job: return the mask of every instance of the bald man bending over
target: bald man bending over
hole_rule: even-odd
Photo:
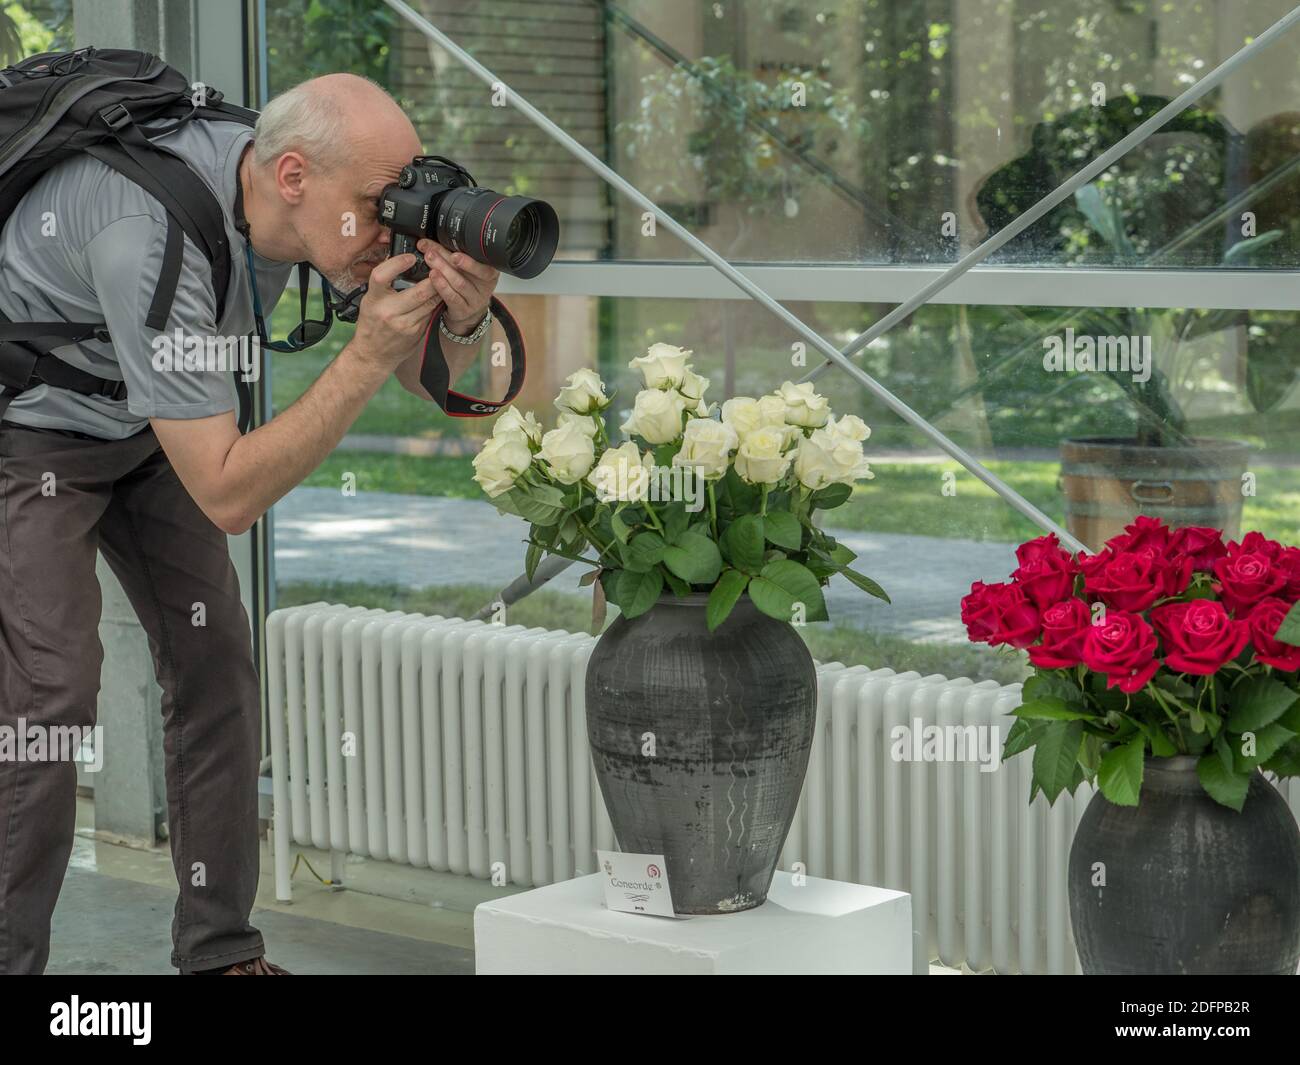
[[[422,148],[410,122],[383,89],[357,76],[337,74],[308,81],[270,101],[253,130],[234,122],[192,122],[160,140],[208,182],[222,205],[231,251],[231,275],[220,322],[209,264],[187,237],[171,318],[162,332],[143,325],[163,260],[167,218],[159,201],[96,159],[83,155],[54,167],[31,188],[0,233],[0,311],[12,321],[104,321],[112,340],[60,349],[60,357],[92,371],[116,364],[128,390],[122,401],[39,385],[16,397],[0,422],[0,726],[93,726],[102,661],[95,551],[103,552],[146,630],[162,692],[169,837],[180,891],[172,920],[172,964],[183,973],[277,975],[287,971],[266,961],[263,937],[249,922],[258,882],[257,779],[260,756],[260,688],[226,535],[241,533],[323,461],[390,374],[417,397],[433,400],[419,382],[420,348],[433,309],[443,300],[447,330],[463,337],[482,321],[498,272],[422,240],[430,278],[398,291],[391,284],[417,257],[387,258],[388,231],[378,225],[376,196]],[[230,370],[169,368],[154,356],[159,336],[242,337],[254,331],[253,284],[267,319],[297,262],[309,261],[342,293],[368,283],[353,338],[296,403],[241,437]],[[75,821],[75,763],[0,760],[0,973],[43,973],[48,959],[51,918],[70,857]],[[440,338],[454,380],[475,356],[475,349]],[[41,220],[58,219],[54,235]]]

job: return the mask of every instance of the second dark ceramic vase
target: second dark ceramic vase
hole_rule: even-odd
[[[1085,974],[1295,974],[1300,960],[1300,829],[1284,798],[1258,771],[1253,775],[1241,813],[1219,804],[1205,792],[1196,773],[1196,756],[1147,757],[1138,807],[1114,806],[1098,791],[1080,820],[1069,854],[1068,896],[1073,934]]]

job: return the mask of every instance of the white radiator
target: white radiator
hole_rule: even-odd
[[[586,745],[584,672],[594,636],[318,603],[272,612],[267,629],[277,899],[289,901],[292,843],[332,851],[336,878],[347,853],[529,887],[596,872],[595,849],[617,849]],[[1030,758],[1024,755],[1002,766],[998,756],[1020,686],[819,663],[818,723],[805,786],[780,868],[907,891],[913,896],[917,972],[930,961],[1002,973],[1065,973],[1077,971],[1065,891],[1066,859],[1075,826],[1093,792],[1086,785],[1049,807],[1041,795],[1028,805]],[[956,740],[982,736],[998,769],[983,772],[978,761],[905,761],[891,755],[900,725],[918,732],[937,725]],[[1291,806],[1300,816],[1300,785],[1291,784]]]

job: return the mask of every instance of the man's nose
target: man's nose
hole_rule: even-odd
[[[391,244],[392,230],[386,227],[381,227],[377,243],[381,246],[386,247]]]

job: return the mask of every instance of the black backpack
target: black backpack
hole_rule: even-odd
[[[165,207],[168,224],[162,269],[145,321],[151,329],[166,328],[182,262],[185,235],[200,249],[211,265],[218,320],[222,317],[232,261],[221,205],[206,183],[179,156],[152,141],[193,120],[222,120],[254,125],[258,112],[224,102],[220,92],[195,83],[154,55],[137,51],[87,47],[70,52],[36,55],[0,71],[0,228],[35,181],[54,165],[82,152],[93,156],[142,187]],[[14,396],[39,384],[118,399],[126,398],[126,383],[97,377],[51,355],[51,349],[89,339],[110,340],[104,323],[13,323],[0,314],[0,418]],[[251,413],[251,390],[237,373],[240,430],[245,432]]]

